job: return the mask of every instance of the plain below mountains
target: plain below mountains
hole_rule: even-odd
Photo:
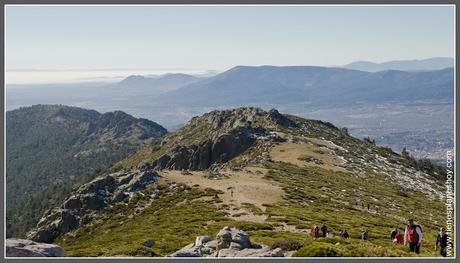
[[[110,112],[102,114],[97,111],[59,105],[37,105],[6,112],[6,175],[7,197],[7,236],[21,237],[31,227],[35,225],[43,212],[47,209],[61,202],[74,186],[90,179],[103,170],[134,152],[145,143],[166,134],[166,130],[155,122],[145,119],[139,119],[120,111]]]

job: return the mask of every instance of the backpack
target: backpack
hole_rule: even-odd
[[[419,228],[421,233],[423,233],[423,231],[421,225],[415,224],[414,223],[414,228],[418,228],[417,227]]]

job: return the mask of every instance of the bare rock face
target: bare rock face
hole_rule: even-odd
[[[6,239],[6,256],[9,257],[65,257],[66,253],[61,247],[53,244],[39,243],[30,240],[22,239]]]
[[[239,128],[227,133],[222,134],[215,139],[205,141],[198,145],[184,146],[180,146],[173,149],[171,153],[162,156],[154,162],[151,166],[160,169],[191,170],[205,170],[215,163],[222,163],[230,160],[246,150],[253,145],[256,140],[255,131],[252,129]]]
[[[165,154],[160,157],[146,168],[185,170],[205,170],[209,168],[214,164],[219,163],[224,163],[234,158],[248,149],[255,144],[258,139],[262,138],[274,140],[276,139],[270,132],[260,127],[255,128],[249,127],[239,127],[225,133],[221,134],[214,139],[210,139],[200,143],[199,145],[183,146],[179,146],[173,149],[171,153]]]
[[[121,201],[128,197],[131,193],[143,190],[147,185],[155,183],[159,179],[159,175],[155,172],[147,171],[134,170],[127,172],[119,172],[98,177],[88,183],[83,185],[74,192],[65,201],[61,207],[53,209],[46,213],[38,223],[36,228],[32,230],[27,234],[27,238],[39,242],[51,243],[57,237],[91,221],[95,213],[104,209],[110,204]]]
[[[216,239],[212,240],[209,236],[201,236],[197,237],[195,243],[190,244],[170,255],[170,257],[284,257],[283,251],[279,248],[271,249],[267,246],[263,245],[252,244],[248,235],[242,230],[235,228],[231,228],[227,226],[220,230],[216,236]]]
[[[275,109],[273,109],[268,112],[268,119],[275,124],[280,125],[286,127],[297,127],[297,124],[293,121],[281,114]]]
[[[221,164],[231,160],[244,152],[256,144],[258,140],[263,140],[282,141],[282,139],[274,133],[270,131],[273,127],[281,125],[288,128],[297,126],[296,122],[274,110],[267,112],[259,108],[244,107],[230,110],[218,111],[214,111],[207,113],[200,117],[194,117],[187,126],[193,127],[206,135],[205,137],[191,145],[176,144],[174,140],[179,140],[188,136],[194,136],[196,133],[189,133],[185,132],[173,140],[166,139],[162,141],[162,145],[170,144],[170,150],[152,162],[140,164],[141,168],[158,169],[191,170],[205,170],[216,164]]]

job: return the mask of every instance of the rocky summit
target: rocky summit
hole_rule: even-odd
[[[403,246],[393,245],[387,236],[394,227],[404,228],[408,216],[423,226],[425,243],[434,244],[437,232],[444,221],[443,170],[432,164],[418,162],[407,153],[400,154],[379,145],[369,138],[363,140],[352,137],[346,129],[337,127],[330,123],[283,114],[275,110],[267,111],[257,108],[238,108],[230,110],[215,111],[193,118],[186,126],[146,145],[135,153],[114,165],[109,172],[75,189],[62,205],[47,212],[34,230],[30,232],[28,238],[42,242],[53,242],[63,247],[70,256],[115,256],[228,257],[329,256],[362,257],[414,256]],[[316,239],[311,238],[311,228],[326,223],[329,237]],[[421,255],[430,256],[438,255],[432,246],[425,245]],[[341,230],[348,230],[351,239],[337,238]],[[359,240],[364,229],[368,229],[368,241]]]
[[[185,169],[198,170],[206,170],[214,164],[222,164],[232,159],[250,148],[260,138],[282,140],[266,128],[278,125],[285,127],[293,127],[295,123],[279,113],[276,109],[267,113],[259,108],[236,108],[238,109],[223,111],[214,111],[199,117],[194,117],[186,127],[169,136],[162,142],[160,147],[167,151],[148,163],[141,163],[141,168],[158,169],[168,169],[181,170]]]

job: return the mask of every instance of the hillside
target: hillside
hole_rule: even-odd
[[[154,92],[157,93],[166,92],[174,90],[198,80],[200,78],[190,75],[177,73],[175,74],[167,74],[160,76],[156,77],[152,77],[135,75],[130,76],[115,85],[121,88],[127,89],[131,92],[149,91],[150,93]]]
[[[411,256],[403,246],[395,246],[387,239],[393,226],[404,227],[407,218],[411,216],[423,226],[425,240],[421,256],[437,256],[432,247],[437,231],[444,221],[443,186],[443,170],[436,166],[417,162],[409,156],[398,155],[388,148],[380,147],[369,139],[361,140],[351,137],[345,129],[339,129],[330,123],[280,114],[277,110],[266,111],[256,108],[240,108],[232,110],[213,111],[193,119],[184,127],[158,141],[154,141],[131,156],[121,161],[107,172],[73,192],[62,205],[46,213],[35,229],[28,234],[28,238],[38,241],[53,242],[62,246],[70,256],[167,256],[194,241],[197,236],[208,235],[213,236],[225,226],[234,226],[247,232],[254,242],[274,247],[282,247],[287,256],[320,256],[327,251],[328,255],[343,256]],[[325,238],[314,240],[309,236],[310,228],[325,221],[334,234],[343,229],[347,229],[352,239]],[[357,240],[365,227],[369,229],[369,242]],[[149,240],[151,246],[143,245]]]
[[[7,210],[8,236],[20,237],[33,226],[37,223],[42,213],[47,209],[61,203],[70,192],[74,186],[93,178],[97,174],[135,151],[146,142],[164,135],[166,130],[154,122],[144,119],[138,119],[120,111],[101,114],[93,110],[57,105],[37,105],[6,112],[6,157]]]

